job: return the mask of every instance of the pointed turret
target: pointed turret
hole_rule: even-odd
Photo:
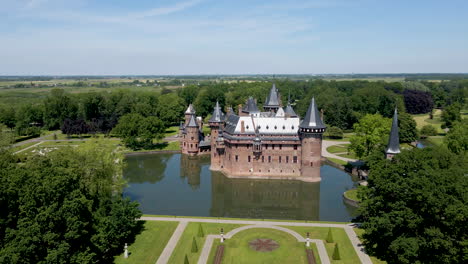
[[[219,105],[218,101],[217,101],[215,106],[214,109],[212,116],[209,121],[211,123],[219,123],[223,122],[225,118],[220,106]]]
[[[320,113],[317,108],[314,97],[312,99],[311,104],[310,104],[305,116],[299,127],[303,130],[303,132],[324,132],[324,131],[326,127],[323,123],[320,117]],[[313,131],[308,130],[313,129]]]
[[[285,112],[281,106],[279,109],[278,107],[278,109],[275,116],[278,117],[285,117]]]
[[[185,110],[185,114],[194,114],[196,113],[194,108],[192,104],[189,104],[189,105],[186,111]]]
[[[390,134],[390,135],[387,147],[385,151],[387,159],[392,157],[396,154],[400,153],[399,140],[398,116],[398,115],[396,107],[395,109]]]
[[[242,112],[245,113],[249,114],[258,113],[260,112],[258,108],[254,98],[253,97],[249,97],[247,101],[245,106],[243,107]]]
[[[188,123],[186,126],[187,127],[198,127],[197,120],[196,122],[195,115],[191,115]]]
[[[264,106],[265,111],[275,111],[281,106],[280,101],[278,90],[276,87],[275,83],[273,83],[272,88],[271,86],[270,92],[267,98],[266,99]]]
[[[290,103],[289,102],[285,109],[285,113],[287,117],[298,117],[298,116],[295,112]]]

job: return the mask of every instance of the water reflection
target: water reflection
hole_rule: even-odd
[[[289,219],[339,221],[349,221],[355,209],[346,206],[343,202],[341,196],[343,192],[353,186],[353,181],[349,175],[335,168],[325,165],[321,169],[322,181],[318,183],[311,183],[289,180],[231,179],[218,172],[209,171],[209,156],[201,157],[190,157],[178,154],[154,154],[150,155],[131,156],[127,158],[128,165],[124,173],[129,184],[124,193],[132,199],[139,201],[141,210],[146,214],[228,217],[262,218],[275,219]]]

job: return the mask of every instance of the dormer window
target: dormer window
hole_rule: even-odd
[[[285,127],[284,124],[282,128],[283,128],[284,131]]]
[[[267,131],[269,128],[268,124],[266,127]]]
[[[274,127],[275,131],[277,128],[276,124]]]
[[[249,126],[247,124],[246,129],[249,129]]]

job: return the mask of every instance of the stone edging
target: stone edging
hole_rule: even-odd
[[[345,191],[342,196],[343,196],[343,199],[345,203],[351,206],[355,207],[359,207],[359,202],[355,200],[351,199],[347,197],[346,198]]]

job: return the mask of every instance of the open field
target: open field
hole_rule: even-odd
[[[135,242],[129,245],[128,250],[130,255],[128,259],[123,258],[123,254],[115,258],[115,263],[118,264],[134,263],[143,264],[154,264],[157,260],[173,233],[179,222],[161,222],[145,221],[143,232],[137,236]]]
[[[412,115],[417,124],[417,128],[420,130],[424,125],[430,125],[434,126],[437,130],[439,134],[445,134],[445,131],[441,128],[442,122],[441,117],[442,111],[439,109],[435,109],[433,119],[429,119],[429,114],[426,114]]]

